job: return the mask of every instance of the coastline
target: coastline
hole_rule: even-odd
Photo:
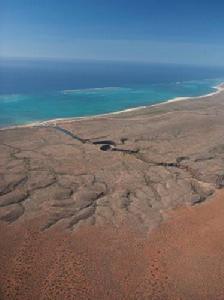
[[[74,295],[81,299],[200,299],[224,299],[224,263],[223,250],[224,244],[223,218],[224,208],[224,147],[223,143],[224,121],[224,92],[197,101],[179,101],[168,103],[161,108],[148,108],[141,111],[126,113],[118,117],[107,117],[86,119],[81,122],[64,121],[56,126],[33,126],[26,130],[22,128],[0,131],[1,192],[0,197],[0,231],[3,243],[0,248],[0,265],[1,299],[64,299]]]
[[[198,96],[182,97],[177,97],[169,99],[164,102],[159,103],[145,106],[141,106],[132,108],[125,109],[120,111],[112,112],[104,114],[89,116],[65,118],[61,118],[51,119],[44,121],[36,121],[31,123],[25,124],[8,126],[4,127],[0,127],[0,131],[13,129],[20,128],[26,128],[39,126],[43,126],[53,124],[59,122],[67,122],[65,123],[76,121],[90,120],[105,117],[126,113],[134,111],[140,111],[149,108],[157,107],[171,103],[173,103],[181,101],[203,99],[201,98],[211,97],[220,93],[224,91],[224,81],[216,86],[211,87],[217,90],[216,91],[206,94]]]

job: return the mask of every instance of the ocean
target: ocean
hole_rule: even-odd
[[[191,97],[204,95],[215,91],[214,87],[224,81],[224,68],[200,67],[182,65],[117,62],[44,60],[0,59],[0,127],[27,124],[38,121],[43,121],[52,119],[90,116],[108,113],[165,102],[176,97]]]

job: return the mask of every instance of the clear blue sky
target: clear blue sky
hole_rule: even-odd
[[[224,0],[218,0],[95,0],[0,0],[0,56],[17,57],[49,57],[120,60],[183,63],[217,65],[224,65]]]

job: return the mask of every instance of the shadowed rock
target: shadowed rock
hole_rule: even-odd
[[[9,223],[16,221],[17,219],[23,215],[24,211],[24,207],[22,205],[16,204],[12,204],[12,205],[2,208],[1,207],[0,216],[0,220],[5,221]]]
[[[100,150],[105,151],[112,150],[112,149],[111,145],[107,144],[106,145],[102,145],[100,148]]]
[[[116,143],[110,140],[105,140],[103,141],[99,141],[91,142],[95,145],[99,145],[97,144],[101,145],[99,144],[105,144],[109,145],[116,146]]]
[[[216,183],[216,187],[219,189],[224,187],[224,175],[219,175],[217,178]]]
[[[15,189],[17,190],[15,190],[0,197],[0,206],[6,206],[14,203],[18,203],[24,201],[28,196],[28,192],[23,190]]]

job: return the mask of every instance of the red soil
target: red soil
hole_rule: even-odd
[[[193,208],[183,208],[171,213],[169,219],[147,237],[126,227],[118,229],[104,227],[89,226],[72,233],[54,229],[43,232],[38,231],[38,221],[21,225],[6,225],[1,222],[0,231],[1,240],[0,245],[0,299],[132,299],[224,299],[224,193],[218,192],[217,198]]]

